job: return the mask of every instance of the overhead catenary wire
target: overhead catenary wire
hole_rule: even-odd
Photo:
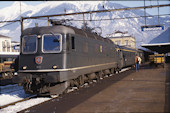
[[[0,23],[4,23],[11,22],[20,22],[20,20],[10,20],[8,21],[0,21]]]
[[[106,19],[108,18],[102,19],[103,18],[99,19],[90,19],[92,18],[88,19],[84,19],[86,20],[80,19],[82,20],[78,19],[70,19],[70,21],[106,21],[120,19],[130,19],[137,18],[150,17],[155,17],[159,15],[150,15],[148,16],[143,16],[129,17],[115,18],[110,18]],[[170,15],[170,14],[163,14],[161,15],[158,16],[165,16]],[[52,19],[55,20],[61,20],[59,19]],[[38,19],[41,20],[43,19]]]
[[[15,23],[16,22],[12,22],[7,24],[6,24],[0,27],[1,28],[2,28]]]

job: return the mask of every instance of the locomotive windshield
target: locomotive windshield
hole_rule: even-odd
[[[59,35],[50,34],[48,35],[44,35],[43,38],[43,52],[50,53],[48,52],[52,53],[56,53],[61,52],[61,35],[57,34]]]
[[[25,36],[23,37],[22,46],[23,47],[22,52],[25,53],[35,53],[36,51],[37,40],[37,36],[35,35],[31,35],[33,36]]]

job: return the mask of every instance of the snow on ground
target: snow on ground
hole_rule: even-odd
[[[25,94],[24,90],[22,86],[14,85],[9,85],[5,86],[0,86],[0,106],[7,105],[7,104],[15,102],[31,96],[30,94]],[[38,104],[48,100],[52,98],[35,98],[22,102],[18,103],[14,105],[9,106],[6,108],[0,110],[0,113],[15,113],[17,112],[25,109]]]
[[[1,106],[14,102],[21,100],[24,98],[29,97],[27,96],[31,96],[29,94],[25,94],[24,90],[22,86],[14,85],[8,85],[6,86],[0,86],[0,106]]]
[[[120,73],[128,70],[132,68],[130,67],[126,68],[125,68],[120,71]]]
[[[18,103],[14,105],[12,105],[6,108],[0,110],[0,113],[16,113],[20,111],[28,108],[32,106],[34,106],[40,103],[50,100],[52,98],[46,98],[48,97],[44,98],[43,97],[41,98],[36,98],[22,102]],[[27,112],[29,112],[28,110]]]

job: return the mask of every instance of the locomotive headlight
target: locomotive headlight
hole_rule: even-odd
[[[51,67],[54,69],[55,69],[58,67],[56,66]]]
[[[24,71],[26,68],[27,70],[27,66],[23,66]]]
[[[41,38],[41,35],[36,36],[39,38]]]

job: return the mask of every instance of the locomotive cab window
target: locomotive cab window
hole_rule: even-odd
[[[36,53],[37,49],[37,36],[36,35],[32,35],[30,36],[25,36],[23,37],[22,46],[22,52],[28,54],[32,53]]]
[[[44,49],[42,51],[46,53],[57,53],[61,52],[62,44],[61,46],[62,42],[62,39],[60,34],[55,35],[51,34],[47,34],[49,35],[43,35],[43,44],[41,45],[43,45],[42,49]]]

